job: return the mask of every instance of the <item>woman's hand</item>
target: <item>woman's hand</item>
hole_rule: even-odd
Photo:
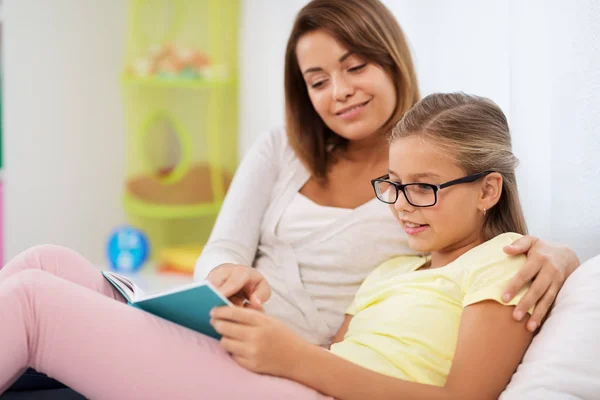
[[[255,269],[245,265],[229,264],[221,264],[207,275],[207,280],[226,297],[236,305],[241,306],[245,300],[249,300],[251,308],[261,309],[262,304],[270,298],[271,294],[271,290],[270,286],[264,277]]]
[[[535,309],[527,325],[528,329],[533,332],[541,325],[541,321],[545,317],[568,276],[579,266],[580,262],[574,251],[563,245],[552,244],[532,236],[525,236],[503,249],[508,255],[527,254],[527,260],[521,269],[510,282],[503,297],[503,301],[510,301],[519,290],[532,280],[531,286],[515,308],[513,316],[516,320],[520,321],[528,310],[535,305]]]
[[[278,320],[256,310],[236,307],[219,307],[211,310],[211,324],[218,333],[222,335],[221,342],[222,347],[229,352],[236,361],[245,368],[257,373],[266,374],[288,378],[292,378],[293,370],[302,364],[299,360],[306,346],[312,346]]]

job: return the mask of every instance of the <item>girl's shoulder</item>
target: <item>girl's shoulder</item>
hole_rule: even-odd
[[[517,233],[512,232],[508,232],[499,235],[475,247],[460,257],[455,262],[465,262],[470,266],[484,264],[491,260],[498,261],[509,257],[504,251],[505,246],[509,245],[523,236]]]
[[[429,257],[424,255],[401,255],[385,261],[377,266],[369,275],[364,282],[362,286],[368,286],[382,281],[386,281],[398,275],[413,272],[419,269],[429,261]]]

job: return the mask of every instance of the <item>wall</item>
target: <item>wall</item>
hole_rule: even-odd
[[[548,7],[548,19],[550,51],[549,63],[551,76],[548,83],[552,90],[552,95],[544,100],[549,103],[550,129],[551,212],[545,216],[552,227],[552,236],[573,246],[584,259],[600,252],[600,135],[600,2],[593,0],[552,2]],[[539,170],[535,173],[545,173]]]
[[[124,220],[120,205],[120,194],[124,162],[124,127],[119,80],[125,33],[126,10],[124,1],[87,0],[83,1],[63,0],[42,1],[34,0],[12,0],[3,3],[4,30],[3,45],[4,70],[5,194],[5,241],[6,257],[12,257],[26,247],[40,243],[55,243],[73,247],[94,261],[103,261],[104,240],[111,229]]]

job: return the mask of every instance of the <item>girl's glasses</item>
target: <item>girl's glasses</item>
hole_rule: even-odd
[[[471,183],[495,171],[486,171],[446,182],[439,185],[424,183],[414,183],[402,184],[390,181],[388,174],[378,178],[371,180],[376,196],[379,200],[387,204],[394,204],[398,200],[399,192],[403,193],[408,203],[416,207],[429,207],[434,206],[437,202],[438,198],[437,194],[439,190],[455,185],[465,183]]]

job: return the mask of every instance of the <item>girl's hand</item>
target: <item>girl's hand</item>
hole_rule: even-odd
[[[279,321],[265,314],[253,309],[234,307],[218,307],[211,311],[211,323],[217,332],[222,335],[221,342],[222,347],[230,353],[236,362],[245,368],[258,373],[290,378],[293,370],[301,365],[300,359],[302,354],[302,349],[310,345]]]
[[[580,262],[574,251],[565,246],[552,244],[532,236],[526,236],[505,247],[504,250],[508,255],[527,254],[527,260],[521,269],[510,282],[503,297],[503,301],[510,301],[519,290],[529,282],[534,281],[515,309],[513,315],[516,320],[520,321],[529,309],[535,305],[535,309],[527,325],[528,330],[535,331],[541,324],[542,319],[546,316],[559,291],[570,274],[579,266]]]
[[[262,304],[268,300],[271,295],[271,290],[270,286],[264,277],[255,269],[249,266],[233,264],[222,264],[209,273],[207,280],[235,305],[242,306],[245,300],[249,300],[251,308],[260,309]]]

